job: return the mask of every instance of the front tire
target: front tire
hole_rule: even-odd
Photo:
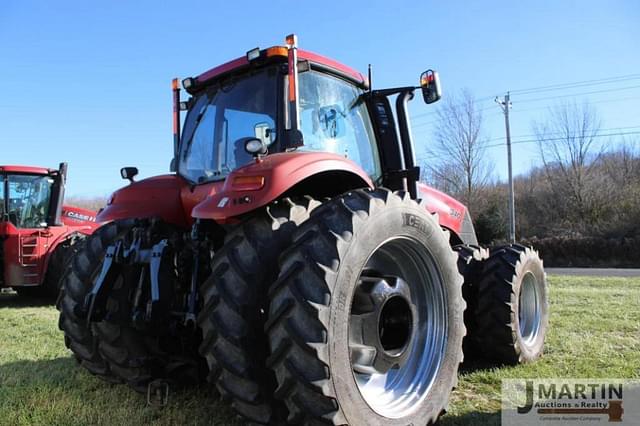
[[[270,293],[269,321],[266,328],[271,346],[271,355],[268,364],[275,370],[279,386],[275,396],[285,401],[289,411],[289,422],[297,424],[314,424],[326,422],[334,424],[404,425],[434,423],[447,407],[449,396],[457,381],[457,370],[462,359],[463,315],[465,305],[461,294],[462,279],[456,267],[457,258],[436,218],[405,194],[376,189],[355,191],[331,200],[313,212],[310,219],[296,232],[292,246],[281,255],[281,272]],[[381,385],[385,380],[392,384],[390,389]]]
[[[87,324],[85,319],[79,318],[76,314],[78,306],[83,306],[87,294],[91,291],[95,279],[100,272],[106,248],[129,230],[132,224],[130,221],[119,221],[106,224],[95,231],[83,244],[82,249],[71,259],[70,267],[66,268],[61,281],[61,292],[57,304],[60,314],[58,326],[64,333],[65,345],[74,355],[77,361],[91,373],[110,382],[120,382],[113,375],[108,364],[100,354],[98,348],[98,339],[93,326]]]

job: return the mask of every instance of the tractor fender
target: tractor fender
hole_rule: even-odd
[[[453,234],[451,239],[457,243],[472,244],[477,246],[477,238],[473,226],[470,215],[466,206],[456,199],[421,182],[418,182],[418,197],[423,200],[428,211],[432,213],[438,213],[438,217],[441,227],[445,228]]]
[[[181,200],[182,189],[189,185],[184,179],[176,175],[161,175],[135,182],[114,192],[109,199],[105,208],[100,211],[96,218],[97,222],[104,223],[116,220],[132,218],[160,218],[164,221],[187,229],[190,224],[190,218],[185,215]]]
[[[323,152],[301,152],[295,151],[272,154],[237,169],[229,174],[220,192],[211,195],[193,208],[192,215],[194,219],[212,219],[219,223],[233,222],[234,218],[255,210],[272,202],[285,195],[295,195],[330,196],[358,187],[373,187],[373,183],[365,171],[352,161],[340,155]]]

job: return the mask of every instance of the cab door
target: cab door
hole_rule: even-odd
[[[3,246],[5,268],[4,273],[5,285],[10,287],[40,285],[44,277],[44,264],[51,234],[47,224],[47,219],[49,212],[52,180],[49,176],[33,175],[16,175],[7,175],[6,187],[6,204],[7,212],[4,216],[3,226],[5,231],[5,238]]]

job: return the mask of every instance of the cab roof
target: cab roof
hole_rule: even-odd
[[[23,174],[44,175],[49,175],[57,170],[47,168],[28,166],[14,165],[0,165],[0,173],[19,173]]]
[[[368,82],[362,74],[356,70],[324,56],[308,51],[298,49],[298,60],[309,61],[312,67],[315,65],[347,78],[358,85],[364,88],[368,87]],[[202,84],[221,76],[241,69],[247,67],[250,63],[246,55],[213,68],[197,76],[196,79],[197,83]],[[287,48],[283,46],[273,46],[260,52],[267,52],[267,58],[287,58]]]

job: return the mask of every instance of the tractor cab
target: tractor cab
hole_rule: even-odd
[[[175,163],[178,173],[191,182],[200,183],[223,179],[232,171],[251,162],[255,156],[289,151],[335,153],[358,164],[372,177],[380,177],[381,169],[372,123],[362,98],[366,88],[364,77],[354,71],[349,74],[339,75],[338,70],[330,70],[314,67],[310,53],[300,52],[305,72],[299,72],[296,93],[296,112],[289,104],[289,94],[294,83],[288,78],[287,49],[278,47],[256,52],[252,58],[249,52],[245,71],[234,70],[233,74],[203,76],[183,80],[183,84],[193,96],[182,107],[188,110]]]
[[[58,170],[20,166],[0,166],[0,265],[1,271],[0,278],[4,286],[36,286],[42,282],[45,267],[44,262],[48,248],[58,235],[54,227],[61,225],[62,201],[64,197],[64,183],[67,165],[63,163]]]
[[[371,90],[370,82],[359,72],[320,55],[298,49],[295,36],[288,36],[287,45],[248,51],[246,56],[197,76],[183,80],[183,87],[192,96],[185,102],[180,102],[178,82],[174,79],[174,125],[175,157],[172,163],[174,171],[195,184],[225,179],[230,173],[260,156],[290,152],[330,153],[352,161],[374,182],[381,182],[392,189],[407,189],[407,177],[417,179],[409,132],[397,132],[393,114],[397,115],[400,128],[407,126],[406,102],[413,97],[414,88],[422,88],[427,104],[440,100],[438,76],[432,70],[423,74],[420,87],[407,87],[377,91]],[[189,110],[180,136],[180,110]],[[392,111],[388,98],[395,95],[401,100]]]

